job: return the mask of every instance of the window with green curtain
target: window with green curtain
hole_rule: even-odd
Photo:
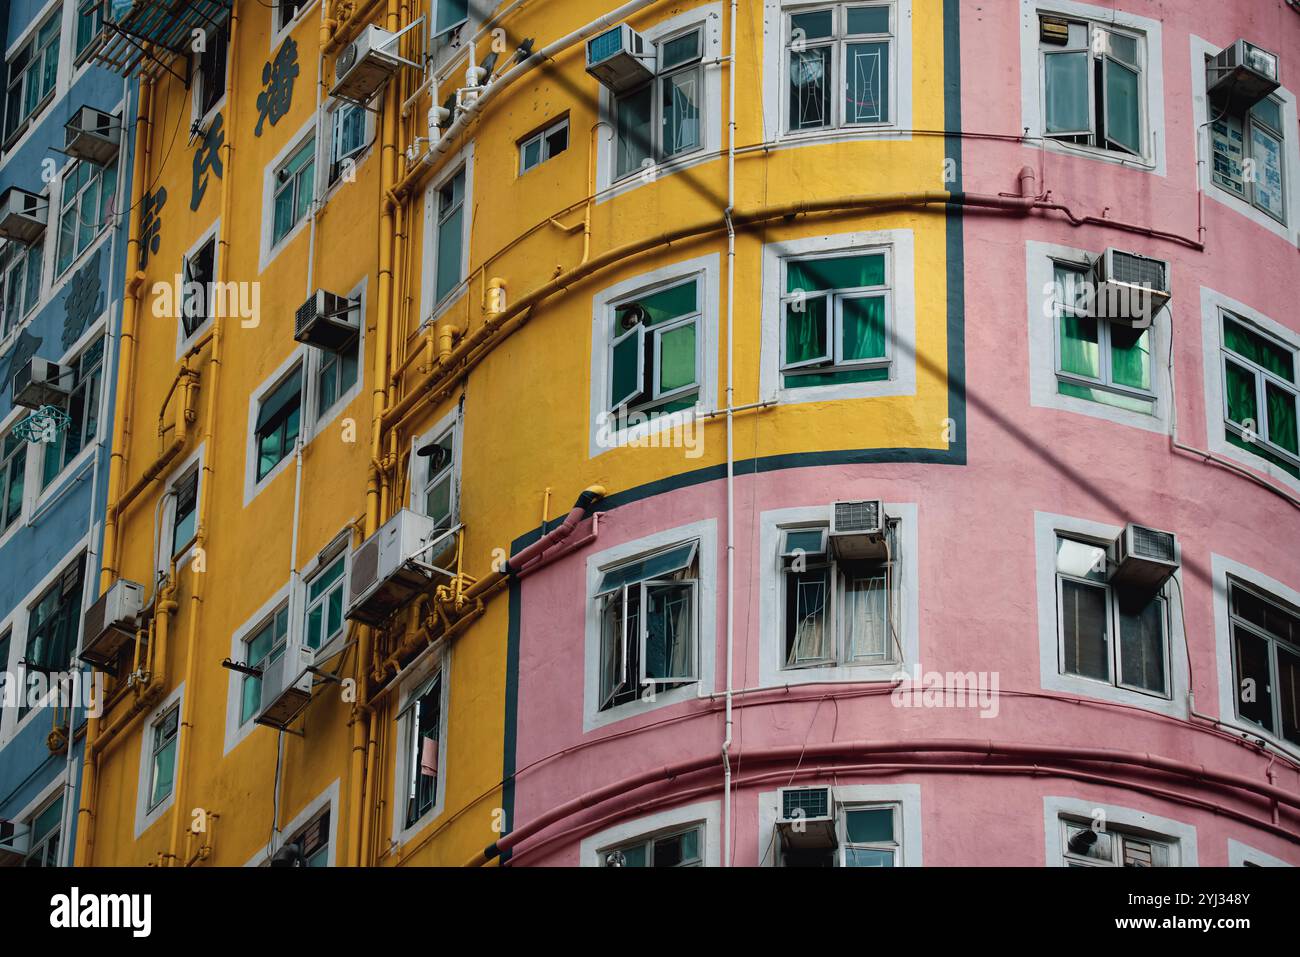
[[[846,362],[851,361],[884,357],[886,353],[885,300],[883,295],[842,300],[841,355]]]
[[[785,300],[782,307],[782,366],[784,387],[804,387],[888,379],[888,300],[885,290],[887,279],[886,253],[874,252],[795,260],[786,262]],[[873,296],[863,290],[882,290]]]
[[[1228,429],[1227,441],[1262,457],[1292,474],[1300,477],[1300,465],[1283,453],[1300,458],[1300,433],[1297,426],[1297,407],[1300,402],[1300,390],[1294,385],[1296,375],[1294,351],[1250,328],[1225,313],[1223,317],[1224,383],[1226,419],[1242,429],[1242,435]]]
[[[700,288],[697,276],[637,296],[614,306],[611,312],[611,352],[610,409],[617,410],[625,405],[653,416],[690,407],[690,389],[699,386]],[[624,329],[624,323],[633,312],[633,307],[639,307],[640,321],[630,329]]]
[[[1057,390],[1059,394],[1146,414],[1155,413],[1150,328],[1138,328],[1086,315],[1082,308],[1088,277],[1083,269],[1064,264],[1054,266],[1054,288],[1059,356]]]

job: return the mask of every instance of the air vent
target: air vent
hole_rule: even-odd
[[[844,560],[863,560],[883,557],[885,553],[885,543],[884,538],[886,518],[881,500],[834,501],[831,506],[830,545],[836,558]]]
[[[433,575],[428,563],[429,544],[440,536],[433,520],[405,508],[399,512],[374,535],[361,544],[353,555],[349,585],[349,599],[346,618],[374,626],[384,623],[393,612],[430,587]]]
[[[1144,594],[1158,590],[1178,568],[1180,563],[1180,549],[1176,536],[1172,533],[1130,523],[1116,541],[1116,567],[1110,578],[1112,583],[1137,590]]]
[[[290,647],[278,658],[270,662],[264,667],[261,679],[261,695],[259,711],[254,720],[257,724],[284,730],[305,710],[311,699],[312,677],[306,657],[301,650]]]
[[[835,823],[833,793],[830,787],[792,787],[779,789],[779,796],[781,812],[777,822],[777,827],[786,848],[797,850],[835,848],[838,844]]]

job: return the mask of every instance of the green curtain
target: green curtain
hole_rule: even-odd
[[[786,339],[785,364],[795,364],[829,356],[829,344],[827,340],[827,319],[826,315],[827,301],[824,297],[804,300],[802,311],[796,311],[794,302],[786,305]]]
[[[803,291],[807,292],[877,286],[885,285],[885,254],[876,253],[863,255],[789,262],[787,269],[787,292]]]
[[[1100,379],[1100,361],[1097,319],[1061,314],[1061,369],[1066,372],[1094,379]]]
[[[681,316],[688,315],[697,311],[697,284],[695,279],[688,282],[638,298],[637,302],[647,313],[646,325],[653,326]]]
[[[1266,405],[1268,416],[1268,439],[1274,444],[1281,447],[1294,454],[1300,454],[1300,449],[1297,444],[1297,423],[1296,396],[1270,383],[1266,385]]]
[[[1295,382],[1294,358],[1290,352],[1237,322],[1225,316],[1223,327],[1225,347],[1267,370],[1289,381]]]
[[[1229,360],[1225,362],[1226,370],[1226,384],[1228,415],[1230,421],[1241,424],[1250,421],[1258,427],[1259,421],[1256,403],[1256,390],[1255,373]]]
[[[696,324],[692,322],[659,335],[659,389],[661,394],[696,384]]]
[[[1114,384],[1145,390],[1151,389],[1150,329],[1137,329],[1114,323],[1110,326],[1111,342],[1111,379]]]
[[[882,358],[886,355],[885,300],[882,295],[867,298],[847,299],[842,301],[842,337],[841,348],[843,359],[849,361],[873,358]]]

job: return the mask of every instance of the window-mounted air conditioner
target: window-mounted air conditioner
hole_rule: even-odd
[[[1225,110],[1240,116],[1279,88],[1279,60],[1277,56],[1245,40],[1238,40],[1210,60],[1207,72],[1207,88],[1212,104],[1217,107],[1216,112]]]
[[[253,721],[257,724],[284,730],[305,710],[311,699],[313,676],[310,670],[311,660],[310,651],[291,646],[277,659],[265,665],[262,672],[259,710]]]
[[[0,196],[0,238],[16,241],[29,245],[39,239],[46,227],[48,211],[48,201],[43,197],[17,187],[9,187]]]
[[[627,24],[621,24],[589,39],[586,45],[586,71],[613,92],[620,93],[649,81],[654,75],[655,54],[653,46]]]
[[[1173,575],[1180,565],[1180,547],[1176,536],[1172,533],[1129,523],[1115,542],[1115,568],[1110,577],[1111,583],[1148,591],[1156,591]]]
[[[355,340],[359,330],[359,309],[351,300],[323,290],[318,290],[296,310],[294,340],[332,352],[338,352]]]
[[[838,560],[859,560],[881,558],[885,553],[885,537],[887,518],[880,500],[855,500],[832,502],[829,540],[832,552]]]
[[[143,607],[144,593],[143,586],[133,581],[118,579],[84,614],[82,645],[78,656],[82,661],[105,670],[115,670],[117,656],[125,644],[132,639],[139,624]]]
[[[1171,298],[1167,264],[1162,261],[1111,248],[1106,250],[1093,264],[1092,275],[1094,289],[1093,316],[1139,327],[1149,326],[1151,319],[1162,310]]]
[[[387,80],[395,74],[404,61],[398,54],[395,34],[371,24],[340,52],[334,63],[335,82],[330,91],[331,96],[363,105],[371,100]]]
[[[30,828],[13,821],[2,820],[0,824],[0,865],[8,865],[21,864],[30,847]]]
[[[75,112],[65,125],[65,143],[64,152],[73,157],[103,166],[113,161],[119,151],[121,136],[120,122],[117,116],[88,106],[84,106]]]
[[[11,384],[12,405],[35,409],[48,405],[64,408],[67,404],[73,387],[74,374],[72,369],[46,359],[34,356],[14,374]]]
[[[349,578],[349,597],[346,618],[370,625],[380,625],[396,610],[429,587],[433,575],[428,567],[428,545],[441,535],[432,519],[404,508],[355,550],[352,556]]]
[[[780,812],[776,825],[787,849],[830,849],[838,846],[833,795],[831,787],[788,787],[779,789]]]

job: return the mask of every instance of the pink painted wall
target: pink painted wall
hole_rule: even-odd
[[[842,696],[862,686],[807,686],[740,700],[735,746],[744,779],[746,751],[835,740],[956,738],[1142,751],[1267,782],[1269,758],[1220,732],[1153,714],[1096,703],[1077,703],[1041,688],[1033,513],[1043,511],[1118,525],[1130,520],[1177,532],[1182,545],[1186,632],[1197,711],[1219,714],[1210,559],[1213,551],[1300,589],[1300,513],[1275,495],[1224,469],[1170,451],[1168,437],[1090,417],[1031,406],[1024,243],[1031,240],[1099,250],[1112,245],[1172,262],[1174,355],[1180,439],[1206,448],[1200,286],[1234,297],[1300,333],[1300,258],[1295,247],[1223,205],[1205,200],[1206,253],[1107,229],[1071,227],[1060,218],[971,214],[965,220],[968,466],[894,465],[804,467],[737,479],[735,687],[758,685],[759,592],[747,586],[761,557],[751,513],[862,496],[918,504],[921,663],[927,671],[998,671],[1003,694],[997,719],[958,709],[898,709],[887,695]],[[664,764],[719,753],[723,733],[720,700],[669,705],[586,734],[582,732],[585,554],[579,552],[523,580],[514,822],[517,826],[584,792]],[[1191,90],[1191,33],[1219,45],[1246,36],[1283,53],[1283,85],[1300,90],[1300,18],[1279,3],[1243,4],[1123,0],[1125,10],[1162,20],[1166,177],[1011,143],[966,139],[963,157],[964,188],[987,193],[1012,190],[1021,165],[1040,166],[1053,198],[1081,213],[1102,214],[1193,237],[1197,230],[1196,168]],[[924,861],[927,865],[1043,864],[1043,796],[1068,796],[1152,813],[1196,827],[1201,865],[1226,865],[1228,838],[1300,865],[1300,816],[1281,814],[1291,839],[1214,813],[1212,806],[1230,807],[1267,822],[1269,808],[1247,797],[1115,768],[1117,779],[1180,791],[1208,807],[1056,776],[1011,776],[904,769],[886,774],[838,773],[836,783],[917,783],[921,788]],[[1018,3],[962,4],[963,126],[970,131],[1016,133],[1020,128]],[[717,519],[719,540],[715,688],[722,689],[725,657],[725,487],[717,481],[629,504],[603,517],[597,550],[700,519]],[[721,771],[644,790],[571,818],[520,845],[520,864],[576,864],[583,834],[648,813],[639,803],[708,785],[688,801],[721,799]],[[770,780],[736,793],[734,829],[737,865],[759,862],[757,795],[787,782]],[[1300,792],[1297,766],[1280,759],[1271,766],[1275,785]],[[1185,654],[1176,633],[1169,653]]]

